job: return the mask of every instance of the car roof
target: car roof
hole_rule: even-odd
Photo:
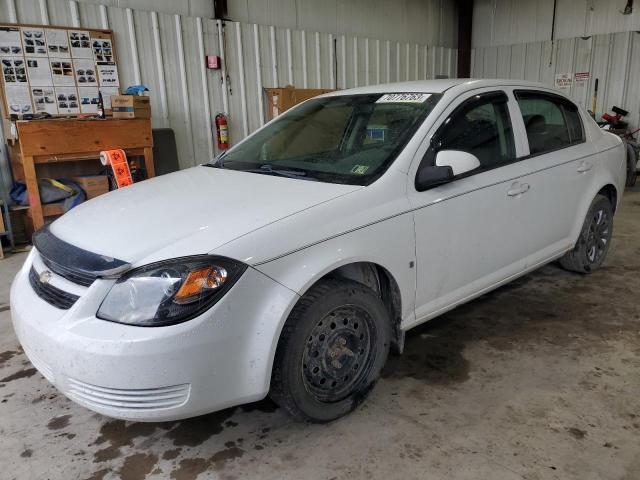
[[[383,84],[353,88],[344,90],[340,90],[323,95],[324,96],[363,94],[388,93],[411,93],[415,92],[428,93],[442,93],[451,88],[456,87],[462,87],[455,90],[460,92],[477,88],[514,86],[533,87],[546,90],[550,88],[540,83],[521,80],[505,79],[479,79],[457,78],[455,79],[443,79],[411,81]]]

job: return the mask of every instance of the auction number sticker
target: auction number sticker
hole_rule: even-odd
[[[427,93],[389,93],[381,96],[375,103],[423,103],[432,95]]]

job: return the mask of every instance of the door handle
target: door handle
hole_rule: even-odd
[[[508,190],[507,195],[511,197],[515,197],[525,193],[530,189],[530,185],[526,183],[521,184],[517,182],[515,182],[510,186],[512,187]]]
[[[577,172],[582,173],[584,173],[592,169],[593,167],[593,163],[586,161],[582,161],[579,165],[577,169]]]

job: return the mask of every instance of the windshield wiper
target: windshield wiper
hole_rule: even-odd
[[[246,172],[265,174],[280,176],[290,178],[298,178],[313,179],[308,177],[306,172],[301,170],[283,169],[274,169],[270,164],[265,164],[260,166],[260,168],[242,170]]]
[[[202,166],[216,168],[224,168],[224,161],[223,159],[227,152],[228,151],[224,151],[213,160],[202,164]]]

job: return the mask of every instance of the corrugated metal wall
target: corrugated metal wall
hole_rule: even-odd
[[[477,0],[474,12],[474,46],[472,54],[472,76],[478,78],[513,78],[537,81],[553,87],[556,74],[589,72],[590,76],[586,82],[573,82],[571,88],[562,90],[575,101],[591,110],[595,79],[600,79],[596,110],[597,119],[614,105],[624,108],[630,112],[628,119],[632,128],[640,127],[640,32],[640,5],[636,5],[631,15],[621,14],[627,1],[557,0],[556,41],[550,41],[553,0],[530,2],[522,0]]]
[[[328,32],[362,37],[371,36],[374,31],[375,37],[404,42],[453,47],[457,46],[457,9],[456,2],[447,0],[262,0],[227,0],[229,18],[239,22],[265,24],[283,28]]]
[[[474,47],[498,46],[549,40],[551,39],[554,0],[474,0],[472,43]],[[568,39],[577,37],[634,31],[640,30],[640,6],[637,1],[630,15],[623,12],[628,0],[556,0],[556,10],[555,39]]]
[[[262,88],[289,85],[313,88],[345,88],[398,80],[433,78],[437,75],[455,76],[456,62],[456,48],[391,41],[381,38],[358,37],[253,24],[230,22],[223,25],[216,20],[63,0],[1,0],[0,22],[13,22],[113,29],[115,36],[121,85],[140,83],[147,85],[151,92],[154,127],[169,127],[175,130],[181,168],[204,162],[215,154],[211,119],[218,112],[225,111],[229,113],[232,144],[260,126],[264,120]],[[222,84],[223,76],[220,72],[205,69],[204,54],[226,56],[227,89]],[[434,18],[431,23],[439,24],[442,18]]]

